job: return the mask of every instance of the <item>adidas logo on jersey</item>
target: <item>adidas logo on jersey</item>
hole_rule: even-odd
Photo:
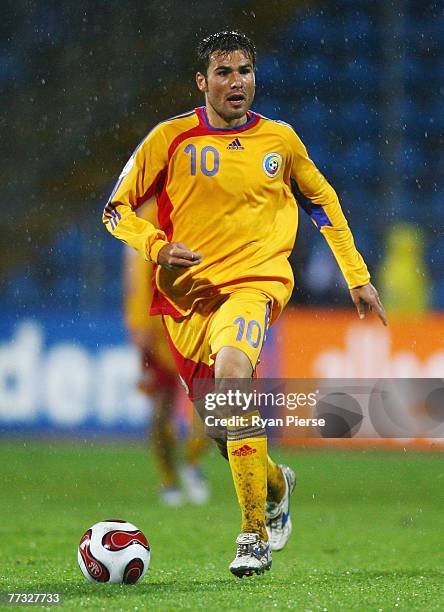
[[[239,139],[240,138],[235,138],[227,147],[227,149],[234,150],[243,150],[244,148]]]
[[[257,452],[257,450],[245,444],[246,445],[244,445],[238,449],[231,452],[232,455],[239,456],[244,456],[253,454]]]

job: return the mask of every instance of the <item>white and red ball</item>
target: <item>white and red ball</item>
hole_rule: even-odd
[[[119,583],[132,584],[143,578],[149,566],[150,560],[150,548],[147,538],[134,524],[120,520],[107,520],[95,524],[87,530],[81,539],[78,549],[78,562],[81,570],[85,577],[92,582]]]

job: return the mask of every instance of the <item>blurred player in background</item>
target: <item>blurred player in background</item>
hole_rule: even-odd
[[[110,232],[141,252],[146,259],[158,264],[151,313],[162,313],[177,366],[193,400],[204,416],[196,383],[197,379],[215,379],[222,391],[232,379],[250,380],[256,368],[267,327],[275,321],[290,298],[294,282],[288,258],[293,247],[297,228],[297,208],[290,179],[294,180],[296,193],[330,246],[346,280],[361,319],[368,305],[386,323],[384,312],[363,259],[356,248],[336,194],[308,156],[304,146],[290,125],[268,119],[249,110],[255,94],[256,53],[253,42],[238,32],[220,32],[203,40],[198,47],[197,87],[205,97],[205,105],[159,124],[148,134],[127,163],[105,209],[103,218]],[[240,577],[270,569],[272,561],[271,550],[280,550],[287,544],[291,531],[289,502],[296,478],[290,467],[276,465],[268,455],[266,430],[254,424],[253,413],[246,426],[229,425],[222,436],[212,433],[229,463],[242,515],[241,531],[236,540],[237,551],[229,571]],[[134,211],[154,193],[157,199],[160,230],[136,216]]]
[[[388,312],[403,315],[418,315],[426,311],[428,307],[428,300],[431,293],[429,276],[424,261],[423,251],[424,247],[424,238],[419,229],[412,224],[404,223],[395,223],[389,230],[386,237],[386,249],[385,256],[381,263],[379,271],[379,282],[385,305]]]
[[[175,418],[180,391],[176,366],[167,343],[165,331],[160,316],[149,316],[149,310],[152,298],[152,283],[153,265],[145,260],[134,249],[126,248],[124,266],[124,308],[126,325],[132,341],[140,350],[142,375],[139,384],[139,389],[153,400],[153,413],[151,423],[151,439],[160,471],[161,487],[160,499],[165,505],[176,506],[186,501],[197,504],[204,504],[208,500],[209,490],[207,481],[203,476],[199,463],[202,452],[208,445],[202,426],[188,423],[188,433],[185,444],[183,461],[179,460],[179,446],[177,436]],[[157,223],[155,206],[147,204],[138,212],[153,225]]]

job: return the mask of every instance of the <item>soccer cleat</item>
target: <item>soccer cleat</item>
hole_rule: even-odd
[[[253,573],[260,574],[271,568],[272,562],[272,556],[268,542],[262,541],[257,533],[240,533],[236,540],[237,550],[236,556],[229,567],[230,571],[235,575],[240,578],[244,576],[252,576]]]
[[[210,492],[207,480],[206,479],[199,468],[193,465],[183,465],[180,473],[181,475],[181,479],[184,491],[187,498],[191,503],[198,505],[202,505],[208,502]]]
[[[294,472],[287,466],[279,465],[284,477],[286,487],[284,495],[280,502],[271,502],[267,501],[266,506],[266,527],[269,539],[269,543],[271,551],[280,551],[285,547],[292,532],[292,524],[290,514],[290,497],[296,485],[296,478]]]

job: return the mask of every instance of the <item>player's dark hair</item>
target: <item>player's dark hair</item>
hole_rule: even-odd
[[[241,32],[233,30],[225,30],[212,34],[205,38],[198,44],[197,51],[197,70],[206,75],[212,54],[217,51],[221,51],[223,53],[227,53],[238,50],[245,52],[245,54],[250,57],[254,70],[256,66],[256,49],[253,41]]]

